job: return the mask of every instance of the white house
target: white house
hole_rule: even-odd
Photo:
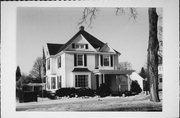
[[[120,53],[114,49],[108,44],[104,43],[87,32],[85,31],[83,26],[81,26],[79,31],[67,42],[64,44],[54,44],[48,43],[44,46],[46,58],[46,89],[54,92],[58,89],[62,87],[87,87],[93,89],[97,89],[100,85],[102,83],[106,83],[111,89],[115,93],[119,91],[130,90],[130,82],[129,75],[126,73],[130,73],[128,71],[124,72],[117,70],[117,68],[119,60]]]

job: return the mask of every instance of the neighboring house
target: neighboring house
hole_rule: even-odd
[[[130,80],[128,74],[127,76],[128,71],[124,72],[117,70],[118,66],[119,59],[120,53],[114,49],[108,44],[104,43],[85,31],[83,26],[81,26],[79,31],[67,42],[64,44],[55,44],[47,43],[44,48],[45,49],[46,61],[46,70],[47,68],[46,77],[46,89],[50,91],[54,92],[58,89],[64,87],[87,87],[93,89],[97,89],[100,85],[102,83],[106,83],[111,89],[114,93],[116,93],[120,91],[130,90]]]

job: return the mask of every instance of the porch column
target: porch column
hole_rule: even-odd
[[[128,90],[129,92],[131,88],[130,87],[130,83],[131,85],[130,81],[130,77],[131,76],[127,75],[127,82],[128,86]]]
[[[48,80],[49,84],[49,88],[51,91],[51,76],[48,78],[49,82]]]
[[[101,66],[101,58],[99,53],[98,56],[99,57],[98,60],[98,62],[99,60],[98,65],[99,70]]]
[[[99,75],[99,79],[98,77],[99,81],[99,88],[101,84],[102,83],[101,78],[102,75]]]
[[[105,74],[102,74],[103,78],[102,76],[103,82],[104,84],[105,82]]]

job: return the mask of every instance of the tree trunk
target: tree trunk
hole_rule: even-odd
[[[159,100],[158,89],[158,52],[159,44],[157,36],[157,26],[158,16],[156,12],[156,8],[150,8],[148,9],[149,19],[149,35],[148,52],[148,75],[150,83],[150,101],[157,102],[161,101]]]

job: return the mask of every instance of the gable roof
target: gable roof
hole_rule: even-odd
[[[103,47],[105,44],[106,43],[104,43],[87,32],[85,31],[83,26],[81,26],[79,32],[76,33],[69,41],[64,44],[50,44],[50,42],[48,47],[50,55],[54,55],[62,51],[68,46],[80,35],[82,35],[95,49],[99,48],[99,49]],[[116,53],[120,54],[119,52],[113,49]]]
[[[47,43],[47,45],[49,52],[50,55],[54,55],[58,53],[58,50],[62,47],[63,47],[64,44],[57,44]]]
[[[87,32],[82,29],[74,35],[68,42],[64,44],[64,46],[60,48],[58,52],[62,51],[63,50],[74,41],[75,38],[76,40],[77,36],[81,35],[85,37],[84,38],[95,48],[97,48],[101,47],[99,48],[104,47],[102,46],[106,43],[104,43],[93,36]]]

